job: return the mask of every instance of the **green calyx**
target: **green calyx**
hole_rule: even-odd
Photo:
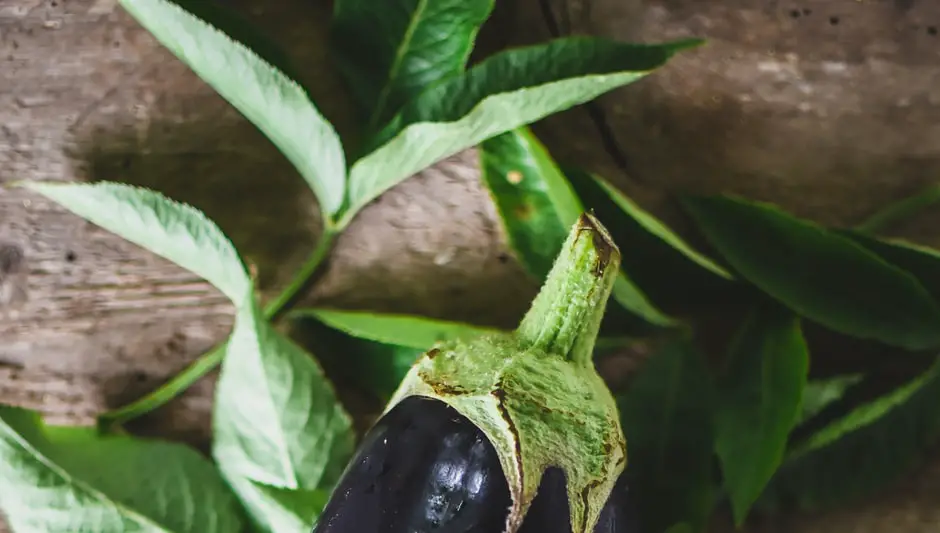
[[[510,334],[492,334],[469,340],[440,343],[426,353],[411,369],[386,408],[386,412],[403,399],[417,394],[446,402],[480,428],[495,446],[513,501],[504,533],[516,533],[536,493],[545,469],[555,466],[565,471],[573,533],[591,533],[615,483],[626,464],[626,445],[615,401],[593,366],[592,351],[619,266],[621,254],[603,226],[591,214],[583,214],[574,226],[545,283],[518,329]]]

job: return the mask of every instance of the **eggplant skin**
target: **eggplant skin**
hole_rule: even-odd
[[[493,446],[479,429],[455,410],[439,400],[415,396],[403,400],[377,421],[367,434],[341,478],[312,533],[502,533],[511,503],[508,484]]]
[[[537,493],[518,533],[571,533],[570,513],[566,489],[566,481],[564,473],[559,468],[549,468],[544,473]],[[625,475],[621,475],[602,511],[593,533],[639,533],[639,521],[626,485]]]

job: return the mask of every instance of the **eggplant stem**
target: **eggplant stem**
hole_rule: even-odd
[[[533,348],[560,356],[579,365],[591,364],[593,351],[607,303],[619,269],[620,252],[604,226],[591,213],[583,213],[573,227],[543,286],[516,332],[522,342]]]

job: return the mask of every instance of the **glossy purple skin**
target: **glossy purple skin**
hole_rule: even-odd
[[[410,396],[397,405],[371,428],[339,483],[314,529],[314,533],[490,533],[502,532],[511,502],[507,483],[494,448],[480,430],[456,411],[439,400]]]
[[[370,429],[343,475],[312,533],[502,533],[511,502],[507,483],[494,448],[480,430],[452,408],[437,400],[410,396],[397,405]],[[559,469],[549,469],[543,478],[537,495],[518,533],[571,533],[564,475]],[[593,533],[638,533],[633,512],[628,506],[625,487],[620,480]]]

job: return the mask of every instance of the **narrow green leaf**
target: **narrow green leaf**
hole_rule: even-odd
[[[354,439],[351,420],[338,401],[330,384],[312,357],[279,333],[266,321],[255,299],[251,297],[239,311],[223,364],[216,394],[213,454],[227,478],[243,477],[262,484],[284,489],[317,490],[332,486],[352,452]]]
[[[725,485],[729,493],[736,524],[742,525],[751,506],[758,498],[782,461],[790,432],[799,416],[802,394],[807,379],[809,356],[798,318],[784,310],[762,306],[745,320],[730,349],[727,370],[720,381],[715,420],[715,448],[721,462]]]
[[[238,306],[251,285],[245,269],[233,245],[217,226],[200,211],[190,206],[176,202],[154,191],[128,185],[106,182],[90,184],[37,182],[21,182],[21,186],[36,192],[58,203],[75,214],[200,276],[217,288]]]
[[[877,238],[854,232],[843,232],[847,236],[893,265],[902,269],[914,276],[934,298],[940,298],[940,250],[894,238]]]
[[[429,85],[462,72],[472,49],[479,27],[485,22],[493,7],[493,0],[404,0],[379,4],[366,0],[337,0],[334,5],[334,23],[331,31],[333,51],[341,68],[361,106],[369,112],[371,126],[384,123],[408,101]]]
[[[661,531],[679,521],[689,522],[695,530],[702,530],[711,511],[713,477],[711,468],[713,435],[711,407],[712,393],[704,360],[687,339],[671,341],[653,354],[633,381],[628,392],[619,401],[629,452],[628,478],[637,498],[637,507],[643,510],[644,531]]]
[[[484,141],[480,147],[482,178],[490,192],[504,227],[509,243],[525,269],[537,280],[544,280],[561,248],[569,230],[584,210],[578,197],[545,148],[527,128],[520,128]]]
[[[493,329],[454,322],[436,320],[417,316],[380,314],[360,311],[343,311],[323,309],[300,309],[291,313],[291,318],[304,319],[299,324],[315,350],[328,376],[363,389],[383,400],[388,400],[412,366],[422,354],[439,342],[457,339],[467,339],[498,331]]]
[[[595,184],[597,190],[603,193],[624,216],[617,217],[596,194],[581,194],[593,200],[591,207],[599,215],[607,213],[615,232],[626,237],[619,240],[633,243],[637,240],[642,240],[643,245],[659,243],[687,262],[720,278],[732,281],[733,275],[709,258],[696,250],[663,223],[601,177],[587,172],[566,169],[566,173],[579,193],[587,193],[590,188],[582,185]]]
[[[548,115],[588,101],[615,88],[631,83],[664,64],[673,54],[699,41],[685,41],[660,45],[631,45],[595,38],[578,37],[552,41],[546,44],[510,50],[493,56],[461,74],[434,85],[409,102],[380,133],[373,145],[376,149],[352,165],[349,178],[349,204],[344,221],[367,203],[404,179],[438,161],[495,136],[536,121]]]
[[[940,345],[940,308],[916,279],[902,270],[887,263],[852,240],[785,213],[771,205],[727,197],[695,197],[686,199],[685,205],[709,240],[741,276],[800,315],[846,335],[875,340],[912,350],[927,349]]]
[[[230,484],[249,514],[255,531],[259,533],[309,533],[316,522],[331,493],[324,490],[294,490],[267,486],[241,477],[230,478]]]
[[[766,496],[806,510],[813,510],[851,502],[871,495],[898,479],[924,458],[925,451],[937,442],[940,428],[940,358],[929,370],[910,383],[859,408],[831,424],[795,447],[769,487]]]
[[[345,311],[320,308],[296,309],[291,312],[291,316],[310,316],[334,328],[345,332],[353,336],[378,342],[426,350],[438,342],[460,339],[467,339],[484,334],[500,331],[486,327],[409,315],[383,314],[366,311]]]
[[[339,137],[329,123],[319,112],[303,88],[240,42],[168,0],[121,0],[122,6],[161,43],[264,133],[294,165],[316,194],[322,210],[329,215],[335,215],[342,205],[345,186],[345,158]]]
[[[812,380],[807,383],[803,393],[800,417],[797,423],[801,424],[811,419],[833,403],[843,398],[848,389],[862,381],[864,376],[860,374],[852,374],[817,380]]]
[[[195,451],[180,444],[118,436],[100,436],[91,428],[45,426],[36,413],[12,407],[0,406],[0,509],[15,532],[70,533],[80,532],[111,533],[139,532],[154,533],[241,533],[242,516],[235,499],[226,487],[214,466]]]
[[[693,533],[693,529],[689,524],[683,523],[678,523],[668,528],[665,533]]]

